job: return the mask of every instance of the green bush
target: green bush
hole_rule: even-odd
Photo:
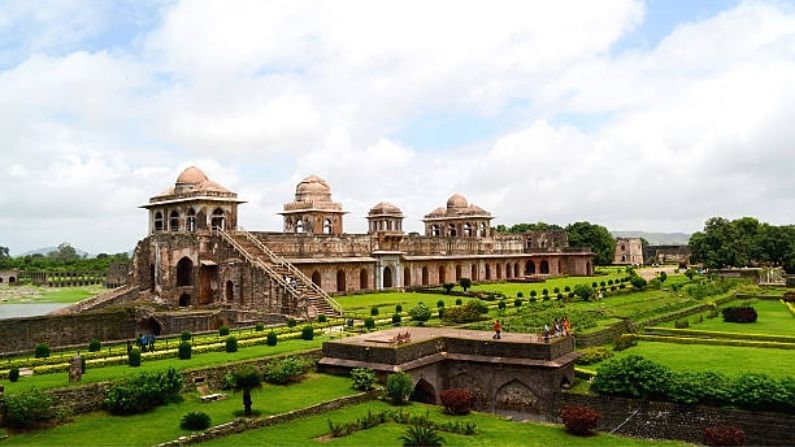
[[[314,336],[314,330],[313,326],[309,325],[307,325],[302,328],[301,337],[304,340],[313,340]]]
[[[222,384],[221,388],[224,390],[231,390],[235,388],[236,386],[236,382],[235,375],[231,373],[225,373],[222,379]]]
[[[224,336],[228,336],[230,332],[230,330],[228,326],[224,325],[219,328],[219,336],[223,337]]]
[[[563,291],[567,293],[572,291],[570,286],[565,286]]]
[[[104,405],[110,413],[119,415],[141,413],[162,404],[182,401],[181,393],[183,385],[182,375],[173,368],[169,368],[167,372],[153,373],[145,372],[123,382],[113,385],[106,394]]]
[[[601,394],[643,399],[659,399],[667,394],[672,374],[668,368],[636,355],[631,355],[621,359],[609,361],[597,369],[597,374],[591,385],[591,390]]]
[[[178,359],[189,360],[192,356],[192,348],[191,343],[186,341],[182,341],[178,348]]]
[[[400,325],[402,321],[402,317],[400,314],[396,313],[393,315],[392,316],[392,324],[395,326],[400,326]]]
[[[22,429],[29,429],[37,426],[56,417],[53,398],[37,388],[33,388],[29,390],[3,397],[3,405],[4,409],[3,420],[6,425],[13,428]]]
[[[659,290],[661,287],[661,281],[657,278],[653,278],[655,279],[651,279],[647,284],[647,288],[654,290]]]
[[[278,341],[278,338],[276,333],[272,330],[267,334],[267,345],[270,346],[276,346]]]
[[[463,304],[463,300],[461,298],[457,298],[455,301],[455,305],[459,306]]]
[[[536,290],[532,290],[529,292],[530,296],[531,297],[535,298],[537,296],[537,292]]]
[[[9,371],[8,375],[9,381],[13,382],[17,382],[20,376],[19,368],[17,367],[12,367]]]
[[[438,309],[445,306],[445,304],[443,300],[438,300],[436,304]]]
[[[593,347],[589,348],[586,348],[579,351],[580,356],[577,360],[577,365],[589,365],[603,361],[614,356],[614,352],[609,349],[604,347]]]
[[[443,307],[439,307],[438,310],[438,317],[441,319],[443,319],[445,314],[445,308]]]
[[[593,288],[592,288],[585,284],[579,284],[574,286],[574,292],[577,297],[584,301],[588,301],[593,295]]]
[[[548,289],[544,288],[542,291],[542,295],[549,295],[549,293]]]
[[[181,333],[181,340],[184,341],[190,341],[192,338],[192,334],[191,332],[186,330]]]
[[[386,385],[386,395],[393,404],[397,405],[401,405],[405,403],[413,390],[413,382],[411,376],[403,372],[388,374]]]
[[[233,353],[238,351],[238,340],[233,336],[228,336],[225,342],[225,351],[228,353]]]
[[[352,385],[354,389],[362,391],[368,391],[372,389],[376,378],[375,373],[372,369],[366,368],[356,368],[352,369],[350,373],[352,381]]]
[[[443,283],[443,288],[445,291],[445,292],[449,294],[451,292],[455,285],[454,283],[445,283],[444,285]]]
[[[264,323],[260,322],[258,322],[257,324],[256,322],[255,330],[256,332],[260,332],[264,331],[265,327]]]
[[[290,328],[294,327],[297,325],[297,321],[293,318],[288,318],[287,322],[287,326]]]
[[[97,339],[92,339],[89,344],[88,347],[89,352],[97,352],[101,350],[101,342]]]
[[[637,341],[635,336],[631,334],[622,334],[614,343],[613,349],[616,351],[622,351],[629,348],[637,345]]]
[[[252,408],[251,389],[260,386],[261,379],[259,371],[253,365],[245,365],[235,371],[234,377],[235,387],[242,390],[242,399],[244,407],[244,414],[249,417],[252,413]]]
[[[514,307],[518,308],[522,306],[522,300],[520,298],[516,298],[518,299],[514,300]]]
[[[404,434],[398,439],[403,441],[403,447],[440,447],[446,443],[445,439],[439,435],[436,429],[422,425],[411,425],[406,430]]]
[[[39,343],[35,345],[34,353],[34,357],[37,358],[46,358],[50,356],[50,350],[48,344],[44,343]]]
[[[395,307],[395,313],[401,313],[403,312],[403,308],[402,304],[397,304]]]
[[[754,308],[746,305],[747,306],[726,307],[721,310],[724,322],[741,323],[753,323],[757,321],[758,315]]]
[[[285,359],[270,362],[265,366],[264,373],[265,380],[270,383],[280,384],[284,384],[297,381],[311,368],[311,362],[305,360],[297,357],[290,357]]]
[[[639,276],[632,276],[630,280],[630,282],[635,289],[639,290],[643,290],[647,285],[647,281],[641,277]]]
[[[420,302],[409,311],[409,316],[420,325],[422,325],[431,318],[431,311],[424,303]]]
[[[498,302],[498,306],[497,306],[499,310],[504,310],[506,309],[506,305],[504,300],[502,300]]]
[[[325,323],[327,322],[327,318],[325,314],[319,314],[317,318],[318,323]]]
[[[676,320],[674,324],[675,326],[675,328],[683,329],[684,328],[688,328],[689,326],[689,321],[685,319],[686,320]]]
[[[471,286],[472,282],[470,278],[460,278],[459,283],[464,291],[465,293]]]
[[[524,294],[520,291],[519,292],[518,291],[516,295],[517,297],[518,298],[523,298]]]
[[[139,367],[141,364],[141,352],[139,348],[132,348],[128,355],[128,365],[132,367]]]
[[[194,411],[185,414],[181,419],[180,426],[182,429],[194,431],[204,430],[210,427],[211,423],[211,418],[207,413]]]
[[[373,306],[370,311],[370,315],[372,316],[376,316],[379,315],[379,309],[377,306]]]
[[[364,319],[364,326],[367,330],[371,330],[375,329],[375,321],[372,317],[368,317]]]
[[[481,300],[472,300],[461,306],[457,306],[445,311],[443,319],[453,323],[466,323],[480,321],[484,317],[481,315],[488,313],[488,307]]]

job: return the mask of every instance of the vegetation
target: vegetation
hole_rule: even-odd
[[[264,331],[265,327],[264,323],[260,322],[257,322],[255,327],[255,331],[260,332]],[[325,320],[325,315],[322,315],[321,313],[320,317],[324,317],[324,322]],[[318,318],[318,321],[320,321],[320,318]]]
[[[185,414],[182,418],[180,423],[180,427],[186,430],[197,431],[206,429],[210,427],[211,423],[211,418],[207,413],[198,411],[193,411]]]
[[[311,362],[297,357],[289,357],[284,359],[270,362],[266,365],[264,372],[264,378],[268,383],[283,384],[299,381],[303,375],[307,373],[311,367]]]
[[[724,321],[732,323],[753,323],[757,321],[758,315],[755,309],[749,306],[741,306],[737,307],[724,307],[721,312]]]
[[[441,392],[439,396],[443,406],[448,414],[455,415],[465,415],[470,412],[475,402],[475,396],[469,389],[461,388],[451,388]]]
[[[84,258],[77,254],[76,249],[66,242],[60,244],[56,250],[45,255],[37,254],[15,257],[9,257],[7,247],[0,247],[0,269],[19,269],[23,271],[70,271],[81,272],[106,271],[111,263],[130,262],[127,252],[115,254],[100,253],[94,258]]]
[[[717,425],[719,426],[706,427],[704,430],[704,444],[710,446],[719,446],[723,447],[730,446],[740,446],[744,445],[746,436],[744,431],[739,427],[728,425]]]
[[[271,330],[267,335],[267,345],[270,346],[276,346],[276,345],[278,341],[277,334],[273,331]]]
[[[192,354],[192,348],[190,343],[186,341],[182,341],[178,348],[178,358],[185,360],[191,359]]]
[[[577,360],[577,365],[589,365],[597,363],[605,360],[614,356],[613,351],[605,347],[592,347],[590,348],[586,348],[579,351],[580,356]]]
[[[252,413],[252,403],[251,390],[259,386],[261,382],[260,373],[254,366],[246,365],[237,370],[234,375],[236,388],[242,390],[242,398],[244,409],[244,414],[249,417]]]
[[[567,405],[560,409],[560,417],[567,431],[575,435],[582,436],[590,435],[597,426],[601,415],[595,410],[587,406]]]
[[[301,338],[308,341],[313,339],[314,337],[314,330],[313,326],[309,325],[307,325],[302,328],[301,334]]]
[[[100,351],[102,346],[101,342],[97,339],[92,339],[89,344],[88,347],[88,351],[91,352],[96,352]]]
[[[34,354],[35,358],[46,358],[50,356],[50,350],[48,344],[44,343],[39,343],[35,345]]]
[[[18,380],[20,375],[19,368],[16,367],[12,367],[9,371],[9,373],[8,377],[11,382],[17,382]]]
[[[230,332],[230,330],[228,326],[224,325],[220,327],[218,332],[220,337],[228,336]]]
[[[459,283],[462,288],[465,292],[471,287],[472,283],[471,279],[469,278],[460,278]]]
[[[351,370],[350,374],[352,381],[352,385],[354,389],[361,391],[368,391],[372,389],[375,383],[375,373],[372,369],[366,368],[356,368]]]
[[[604,226],[588,223],[590,222],[577,222],[567,226],[566,229],[570,246],[588,246],[595,254],[594,259],[594,263],[598,265],[607,265],[612,264],[615,252],[615,240]]]
[[[139,367],[141,364],[141,352],[139,348],[132,348],[128,355],[128,365],[131,367]]]
[[[3,420],[5,424],[12,428],[27,429],[35,427],[46,421],[53,419],[56,415],[53,406],[53,400],[49,395],[38,389],[34,388],[14,395],[3,396]]]
[[[445,444],[445,440],[434,429],[420,425],[411,425],[400,438],[403,442],[403,447],[439,447]]]
[[[390,374],[387,378],[386,387],[386,395],[394,405],[403,405],[407,400],[413,389],[413,382],[411,378],[407,373],[400,372]]]
[[[229,353],[233,353],[238,351],[238,340],[233,336],[229,336],[225,341],[225,351]]]
[[[190,341],[192,337],[192,333],[191,332],[186,330],[181,333],[181,337],[180,337],[182,341]]]
[[[417,322],[421,325],[423,324],[431,318],[431,311],[424,303],[420,302],[409,311],[409,315],[412,319],[412,320]]]
[[[173,368],[169,368],[165,373],[140,373],[136,376],[121,383],[115,384],[108,390],[104,402],[105,407],[111,414],[130,414],[141,413],[161,404],[181,401],[181,392],[183,384],[182,375]]]

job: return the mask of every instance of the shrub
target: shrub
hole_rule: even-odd
[[[438,310],[438,316],[440,319],[444,319],[445,312],[445,308],[443,307],[439,307]]]
[[[636,355],[631,355],[624,358],[610,361],[598,368],[596,376],[591,385],[592,390],[601,394],[643,399],[652,399],[666,396],[672,372],[666,367]]]
[[[600,281],[599,285],[600,287],[604,287],[606,286],[606,282],[604,281]]]
[[[375,321],[372,317],[368,317],[364,319],[364,325],[367,330],[373,330],[375,327]]]
[[[574,292],[577,297],[584,301],[588,301],[593,295],[593,288],[592,288],[585,284],[579,284],[574,286]]]
[[[92,339],[89,344],[88,347],[89,352],[97,352],[101,350],[101,342],[97,339]]]
[[[573,434],[581,436],[589,435],[597,426],[601,415],[595,410],[587,406],[567,405],[560,409],[560,416],[567,431]]]
[[[551,299],[549,295],[545,294],[542,297],[543,301],[549,301]]]
[[[521,292],[517,292],[516,296],[518,297],[516,298],[522,298],[524,296],[522,292],[520,291]]]
[[[244,408],[244,414],[248,416],[252,414],[252,408],[251,389],[260,386],[261,379],[259,371],[253,365],[246,365],[235,371],[234,377],[235,383],[235,388],[243,390],[242,397]]]
[[[231,373],[225,373],[223,377],[222,378],[222,389],[227,390],[231,390],[235,388],[236,386],[235,375]]]
[[[659,276],[659,280],[661,283],[666,281],[668,277],[667,273],[663,271],[664,272],[660,272]]]
[[[658,290],[661,288],[661,281],[657,278],[655,278],[648,281],[647,286],[649,289]]]
[[[537,300],[536,296],[531,296],[529,300],[532,303],[536,303],[537,301]]]
[[[747,306],[740,306],[736,307],[726,307],[721,310],[724,322],[745,323],[751,323],[756,322],[758,316],[756,311],[753,307]]]
[[[46,358],[50,356],[50,351],[49,346],[45,343],[39,343],[35,345],[35,347],[34,354],[35,358]]]
[[[192,333],[191,332],[186,330],[181,333],[181,340],[184,341],[190,341],[192,337]]]
[[[183,385],[182,375],[173,368],[165,372],[155,373],[140,373],[133,378],[112,386],[106,394],[104,405],[111,414],[132,414],[144,412],[161,404],[173,402],[178,402],[182,400],[181,393]]]
[[[596,282],[592,282],[591,287],[594,289],[598,288],[598,283]]]
[[[577,364],[584,365],[588,365],[600,362],[614,356],[614,352],[609,349],[604,347],[592,347],[590,348],[586,348],[579,351],[580,356],[577,360]]]
[[[266,366],[264,372],[264,377],[267,382],[279,384],[284,384],[298,381],[310,368],[310,362],[297,357],[290,357],[285,359],[269,362]]]
[[[675,328],[681,328],[679,329],[688,328],[689,326],[689,321],[687,320],[678,320],[674,322]]]
[[[564,288],[564,292],[571,292],[571,290],[570,286],[565,286]]]
[[[455,301],[455,305],[459,306],[463,304],[463,300],[461,298],[457,298]]]
[[[445,291],[445,292],[449,294],[451,292],[455,285],[454,283],[445,283],[444,285],[443,283],[443,288]]]
[[[443,300],[438,300],[436,304],[437,306],[437,308],[441,308],[445,306],[445,304]]]
[[[178,348],[178,358],[185,360],[190,359],[192,355],[192,348],[190,343],[186,341],[182,341]]]
[[[388,374],[386,385],[386,395],[394,405],[402,405],[407,400],[413,389],[413,382],[409,374],[402,372]]]
[[[613,281],[614,280],[610,279],[607,281],[607,285],[613,285]]]
[[[228,336],[225,342],[225,351],[228,353],[232,353],[237,352],[238,348],[238,340],[233,336]]]
[[[357,368],[350,371],[351,372],[352,385],[354,389],[362,391],[366,391],[371,390],[375,382],[375,373],[372,369],[366,368]]]
[[[530,296],[532,297],[536,297],[537,295],[537,291],[535,290],[531,290],[530,292]]]
[[[740,446],[744,444],[746,436],[744,431],[739,427],[728,425],[719,425],[705,428],[703,434],[703,441],[705,445],[712,446]]]
[[[444,320],[455,323],[465,323],[478,321],[482,319],[482,315],[488,313],[488,307],[481,300],[472,300],[461,306],[454,307],[444,312]]]
[[[230,332],[229,326],[224,325],[219,328],[219,336],[228,336]]]
[[[260,332],[264,331],[265,328],[264,323],[260,322],[257,322],[255,326],[255,330],[256,332]],[[321,316],[325,316],[323,315],[321,314]]]
[[[301,337],[304,340],[313,340],[314,336],[314,330],[313,326],[309,325],[307,325],[302,328]]]
[[[447,413],[453,415],[465,415],[469,413],[474,405],[475,397],[473,393],[469,389],[461,388],[451,388],[441,392],[439,396]]]
[[[13,382],[17,382],[20,376],[19,368],[17,367],[12,367],[9,371],[8,375],[9,381]]]
[[[317,318],[318,323],[326,323],[327,321],[327,316],[324,314],[319,314]]]
[[[277,345],[278,339],[277,335],[272,329],[267,335],[267,339],[266,341],[268,346],[273,346]]]
[[[548,289],[544,288],[542,291],[542,295],[546,295],[545,296],[549,294],[549,293]]]
[[[639,276],[636,275],[631,277],[630,282],[633,287],[638,290],[642,290],[647,286],[647,282],[646,280]]]
[[[563,295],[562,293],[557,293],[556,297],[558,300],[562,300],[564,296]]]
[[[436,430],[430,427],[422,425],[411,425],[399,439],[403,442],[403,447],[441,447],[445,442],[444,438],[441,437]]]
[[[422,326],[425,322],[431,318],[431,312],[429,308],[421,302],[420,302],[409,311],[409,316],[410,315],[413,321],[417,321]]]
[[[370,315],[372,316],[376,316],[379,315],[379,309],[377,306],[373,306],[370,311]]]
[[[56,416],[54,409],[52,397],[37,388],[32,389],[11,395],[8,395],[3,398],[4,413],[3,418],[5,424],[13,428],[26,429],[35,427],[45,421],[52,419]]]
[[[466,292],[471,286],[472,282],[470,278],[460,278],[459,283],[464,291]]]
[[[128,365],[132,367],[139,367],[141,364],[141,353],[139,348],[132,348],[128,355]]]
[[[395,313],[399,313],[403,312],[403,306],[401,304],[397,304],[395,307]]]
[[[504,300],[502,300],[498,302],[498,306],[497,306],[499,310],[504,310],[506,309],[506,305]]]
[[[559,287],[555,287],[553,290],[554,295],[555,294],[559,294],[560,293],[560,289]]]
[[[518,298],[514,300],[514,307],[518,308],[522,306],[522,300],[519,298]]]
[[[631,334],[622,334],[614,343],[613,349],[616,351],[622,351],[629,348],[637,345],[637,341],[635,337]]]
[[[402,321],[402,317],[400,314],[396,313],[393,315],[392,316],[392,324],[395,326],[400,326],[400,325]]]
[[[288,318],[287,322],[287,326],[290,328],[294,327],[297,325],[297,321],[293,318]]]
[[[186,430],[197,431],[206,429],[210,427],[211,423],[211,419],[209,415],[203,412],[194,411],[185,414],[182,418],[180,423],[180,427]]]

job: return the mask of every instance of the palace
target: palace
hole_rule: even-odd
[[[330,185],[318,176],[307,177],[297,185],[294,200],[283,205],[283,232],[246,231],[238,226],[238,207],[244,203],[235,193],[212,181],[197,167],[189,167],[180,174],[174,186],[153,197],[143,207],[149,211],[149,235],[136,245],[131,284],[153,300],[170,307],[219,308],[241,311],[248,310],[310,317],[322,313],[333,315],[341,311],[331,295],[364,291],[401,290],[438,286],[468,278],[474,282],[536,280],[552,276],[593,274],[591,249],[569,247],[565,232],[534,232],[523,234],[499,234],[491,226],[492,214],[456,193],[446,203],[424,216],[425,235],[406,234],[403,229],[403,214],[397,206],[384,201],[377,204],[368,212],[368,234],[348,234],[343,232],[345,213],[342,204],[333,201]]]

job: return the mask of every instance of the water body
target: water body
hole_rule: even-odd
[[[67,306],[69,304],[61,303],[26,303],[24,304],[0,304],[0,319],[36,316],[46,314],[54,310]]]

